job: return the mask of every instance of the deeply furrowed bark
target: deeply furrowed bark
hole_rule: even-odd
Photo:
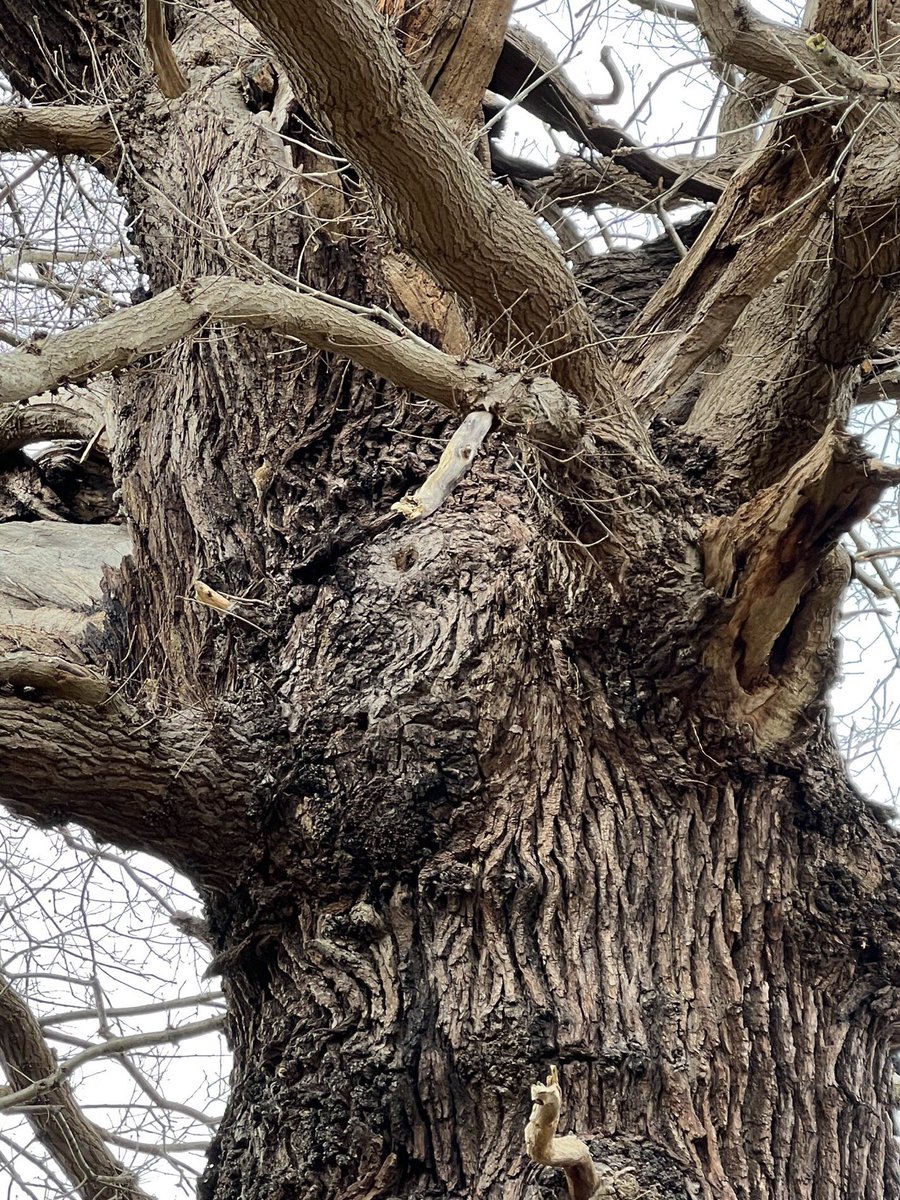
[[[491,442],[451,500],[425,521],[402,523],[389,509],[432,468],[449,431],[445,416],[334,357],[255,331],[213,326],[127,371],[116,387],[113,469],[133,531],[134,555],[108,582],[108,641],[82,651],[129,682],[129,700],[158,719],[190,704],[207,713],[220,755],[233,732],[243,792],[227,779],[205,807],[212,825],[180,861],[204,890],[236,1055],[232,1095],[200,1193],[207,1200],[387,1200],[391,1197],[533,1200],[559,1194],[560,1180],[526,1163],[522,1143],[531,1083],[558,1063],[565,1089],[564,1126],[585,1137],[607,1195],[665,1200],[832,1200],[900,1195],[887,1095],[900,980],[894,916],[896,844],[846,782],[825,726],[820,696],[833,667],[831,625],[813,601],[823,573],[806,547],[799,598],[741,683],[746,703],[795,689],[786,651],[804,642],[814,693],[765,749],[748,725],[735,722],[723,678],[732,661],[714,637],[726,628],[744,577],[712,570],[709,544],[729,512],[702,491],[702,462],[647,479],[629,465],[615,501],[635,532],[630,557],[585,553],[587,497],[550,495],[572,477],[520,445],[515,460]],[[328,223],[314,218],[318,187],[304,150],[290,164],[269,122],[249,110],[241,83],[248,33],[224,2],[186,9],[174,48],[192,89],[170,109],[147,80],[132,82],[125,194],[152,293],[205,273],[266,277],[265,265],[356,301],[385,301],[376,239],[366,235],[353,180],[339,177]],[[841,519],[881,484],[858,451],[845,453],[855,470],[827,495],[834,520],[815,525],[823,565]],[[248,625],[188,601],[193,580],[265,601]],[[778,551],[792,568],[801,526],[792,494]],[[3,704],[53,716],[65,700],[3,695]],[[669,461],[686,464],[685,443],[671,439]]]

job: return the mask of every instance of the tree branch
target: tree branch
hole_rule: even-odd
[[[17,651],[0,655],[0,685],[10,685],[16,689],[25,689],[91,707],[97,707],[108,704],[116,706],[120,703],[111,697],[112,689],[109,681],[82,665],[54,656],[40,655],[30,651]]]
[[[467,297],[499,343],[515,347],[522,358],[543,369],[595,411],[620,421],[635,444],[647,444],[642,426],[614,380],[581,297],[559,253],[516,199],[494,186],[416,79],[413,68],[404,60],[385,21],[366,0],[308,0],[299,11],[289,0],[239,0],[238,6],[273,43],[296,87],[305,82],[323,123],[372,188],[387,221],[404,247],[444,285]]]
[[[62,154],[74,153],[91,157],[103,157],[113,149],[116,143],[113,129],[106,109],[101,107],[66,105],[62,106],[37,106],[30,108],[15,106],[0,106],[0,150],[17,151],[36,149]]]
[[[28,404],[13,405],[0,412],[0,453],[6,453],[37,442],[58,439],[69,439],[89,441],[103,424],[103,419],[84,409],[62,401],[45,398]]]
[[[562,69],[556,57],[543,42],[529,31],[516,26],[509,28],[491,83],[491,89],[511,99],[520,96],[520,106],[556,130],[616,161],[650,185],[657,195],[675,189],[685,197],[715,202],[721,193],[721,184],[706,176],[702,160],[694,163],[690,169],[684,170],[653,154],[615,124],[601,121],[586,98],[581,95]]]
[[[47,827],[77,822],[101,840],[158,854],[203,885],[226,888],[233,881],[243,850],[249,843],[248,809],[258,790],[248,768],[255,756],[243,743],[240,711],[208,719],[188,711],[148,721],[126,705],[105,705],[96,696],[74,699],[79,682],[58,684],[53,663],[38,671],[32,662],[24,674],[12,679],[20,694],[0,693],[0,801],[17,814]],[[49,698],[64,693],[68,699]]]
[[[459,413],[478,407],[489,408],[504,423],[547,445],[570,449],[584,434],[584,416],[576,401],[548,379],[512,372],[505,374],[485,363],[459,361],[413,336],[404,337],[335,302],[296,293],[275,283],[250,283],[228,276],[208,276],[186,282],[127,310],[110,315],[94,325],[47,338],[33,349],[12,351],[3,355],[0,379],[0,404],[13,404],[59,384],[85,381],[95,374],[121,369],[214,321],[257,328],[295,337],[314,347],[348,356],[365,368]]]
[[[789,115],[770,128],[760,148],[737,169],[714,213],[686,260],[676,269],[633,324],[621,352],[618,373],[648,415],[670,398],[708,356],[722,344],[749,303],[770,284],[779,272],[792,265],[830,197],[825,182],[843,148],[830,129],[812,115]]]
[[[864,70],[856,59],[836,48],[824,32],[809,36],[799,29],[766,21],[742,0],[695,0],[696,19],[705,38],[716,58],[779,83],[787,84],[799,95],[833,98],[837,102],[847,102],[847,92],[900,102],[900,77]],[[818,19],[824,27],[829,18],[819,14]]]
[[[674,3],[669,0],[628,0],[632,4],[641,9],[673,20],[696,25],[698,21],[697,14],[693,8]]]
[[[13,1093],[0,1098],[0,1107],[25,1104],[39,1094],[42,1103],[23,1109],[40,1142],[52,1156],[83,1200],[149,1200],[148,1196],[107,1149],[100,1131],[83,1114],[65,1077],[70,1071],[59,1065],[38,1023],[23,1000],[14,992],[8,980],[0,973],[0,1055]]]
[[[882,110],[872,129],[860,131],[828,214],[823,216],[806,252],[779,283],[747,307],[728,344],[731,354],[720,370],[707,376],[686,427],[719,450],[720,480],[742,493],[777,479],[796,458],[807,451],[828,421],[848,419],[855,372],[881,330],[900,286],[900,167],[900,123],[894,113]],[[746,363],[752,362],[756,386],[746,387]]]
[[[189,85],[175,58],[173,48],[166,32],[163,0],[143,0],[143,28],[144,42],[154,67],[160,90],[167,98],[174,99],[186,92]]]

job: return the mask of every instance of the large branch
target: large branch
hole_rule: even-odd
[[[638,444],[644,442],[644,431],[611,374],[585,306],[559,253],[516,199],[492,185],[473,155],[459,140],[398,50],[388,25],[366,0],[306,0],[302,6],[287,0],[240,0],[238,6],[271,41],[296,85],[305,87],[333,138],[363,174],[402,245],[445,286],[468,298],[497,341],[513,348],[530,369],[545,370],[597,411],[618,417]]]
[[[724,341],[749,303],[767,288],[779,272],[791,266],[830,198],[825,181],[843,147],[830,128],[809,115],[790,114],[769,129],[760,148],[736,171],[712,217],[687,258],[677,268],[634,323],[621,353],[617,371],[647,413],[659,408]]]
[[[884,295],[893,279],[894,219],[892,197],[896,139],[900,136],[900,121],[893,106],[859,102],[848,120],[831,126],[785,90],[776,105],[781,119],[767,129],[760,150],[738,171],[698,244],[634,324],[619,375],[650,410],[671,397],[721,344],[780,273],[798,262],[781,311],[769,312],[758,330],[758,348],[735,339],[730,371],[706,384],[722,396],[717,410],[702,407],[693,420],[707,425],[726,454],[738,442],[755,451],[756,462],[770,463],[772,480],[786,468],[785,457],[769,458],[772,448],[746,436],[746,409],[726,426],[716,424],[727,407],[768,409],[757,389],[747,389],[744,368],[749,360],[757,378],[789,380],[817,397],[834,390],[834,381],[820,376],[818,389],[801,362],[790,370],[774,363],[773,347],[781,348],[781,331],[796,328],[799,314],[817,298],[812,281],[823,272],[797,261],[843,174],[840,211],[851,238],[842,235],[840,220],[835,248],[824,245],[828,230],[803,258],[825,258],[837,285],[829,293],[821,332],[842,342],[841,326],[854,332],[846,341],[858,342],[856,332],[883,312],[866,293],[866,276],[877,281],[876,290]],[[745,47],[757,46],[752,33],[759,25],[765,38],[800,37],[799,32],[765,24],[744,5],[703,0],[697,7],[714,52],[725,56],[726,47],[716,30],[726,25],[743,55],[740,66],[774,78],[766,58],[756,59]],[[850,49],[863,49],[871,22],[860,15],[860,0],[822,0],[816,16],[818,26]],[[813,337],[794,337],[794,350],[815,364],[816,354],[808,354]],[[794,62],[791,82],[798,92],[809,92],[810,81]],[[793,425],[808,424],[811,434],[824,427],[802,414],[794,416]],[[835,96],[847,97],[846,86],[835,83]],[[743,461],[730,474],[747,474]],[[805,276],[805,295],[798,292],[800,276]],[[853,190],[859,195],[858,213],[854,214]]]
[[[133,547],[126,527],[100,524],[70,525],[55,521],[8,521],[0,524],[0,652],[24,649],[77,662],[87,662],[86,647],[100,636],[104,625],[102,583],[105,568],[116,568]]]
[[[77,822],[101,840],[160,855],[202,885],[228,888],[233,882],[250,835],[246,814],[257,792],[248,767],[255,757],[242,739],[240,713],[233,713],[230,723],[187,712],[149,721],[120,701],[109,682],[67,663],[24,652],[0,660],[0,681],[7,681],[12,690],[0,690],[0,802],[17,814],[45,826]]]
[[[62,106],[37,106],[29,108],[17,106],[0,106],[0,150],[10,151],[43,150],[59,154],[73,153],[94,157],[102,157],[111,151],[115,144],[115,134],[109,119],[108,110],[102,107],[66,105]]]
[[[46,1084],[24,1110],[40,1142],[52,1156],[83,1200],[150,1200],[134,1178],[107,1150],[100,1130],[84,1116],[35,1017],[4,976],[0,973],[0,1054],[11,1088],[15,1092],[32,1087],[36,1081],[45,1080]]]
[[[832,6],[830,12],[819,10],[816,23],[820,31],[811,37],[801,30],[767,21],[758,15],[745,0],[695,0],[697,22],[715,58],[780,83],[787,84],[798,94],[847,102],[848,94],[900,101],[900,81],[897,76],[867,70],[850,54],[830,43],[829,37],[849,34],[846,50],[862,51],[865,31],[872,19],[870,3]]]
[[[807,252],[786,277],[748,308],[728,344],[728,358],[719,371],[707,375],[687,427],[719,450],[720,479],[743,494],[778,477],[794,459],[807,450],[830,419],[847,420],[857,369],[882,329],[900,286],[900,123],[893,112],[882,110],[872,130],[861,131],[830,212],[824,216]],[[753,387],[747,387],[747,363],[752,363]]]
[[[108,316],[92,326],[49,337],[30,350],[14,350],[0,357],[0,404],[12,405],[64,383],[84,382],[95,374],[118,370],[193,333],[212,320],[290,335],[319,349],[341,354],[387,379],[457,412],[488,406],[501,421],[545,445],[570,449],[577,445],[584,432],[584,416],[576,400],[549,379],[516,372],[503,373],[489,364],[455,359],[417,338],[392,332],[346,307],[269,282],[251,283],[227,276],[208,276],[186,282],[132,308]]]

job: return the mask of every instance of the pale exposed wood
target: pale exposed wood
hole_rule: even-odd
[[[381,266],[385,280],[393,298],[416,326],[433,329],[439,336],[440,347],[447,353],[456,356],[467,356],[471,349],[471,341],[456,297],[440,288],[427,274],[406,256],[399,253],[386,253],[382,259]]]
[[[481,445],[491,428],[494,421],[493,414],[484,410],[477,410],[468,414],[451,438],[443,452],[437,466],[417,490],[394,504],[393,510],[401,513],[408,519],[417,519],[428,516],[435,512],[452,492],[471,467]]]
[[[571,1200],[591,1200],[600,1182],[589,1151],[584,1142],[575,1135],[560,1136],[556,1135],[561,1109],[561,1090],[559,1085],[557,1068],[553,1067],[545,1083],[534,1084],[531,1089],[532,1109],[525,1131],[525,1145],[529,1158],[540,1164],[564,1170]]]
[[[163,0],[143,0],[144,41],[149,55],[152,61],[161,92],[168,98],[175,99],[187,91],[189,83],[179,66],[166,30],[164,5]]]
[[[809,704],[822,682],[814,668],[847,578],[846,559],[827,562],[828,583],[819,579],[819,587],[810,587],[827,553],[841,535],[869,511],[884,490],[900,483],[900,470],[868,457],[854,439],[832,427],[780,482],[764,490],[730,516],[713,519],[705,528],[703,546],[705,582],[724,600],[722,624],[710,643],[705,659],[714,673],[717,692],[729,698],[732,721],[750,724],[761,744],[771,746],[790,736],[798,714]]]
[[[38,149],[63,154],[73,153],[102,158],[115,147],[115,137],[107,109],[99,107],[69,105],[50,106],[45,105],[32,107],[0,106],[0,150],[19,151]]]

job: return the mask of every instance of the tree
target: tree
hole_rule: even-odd
[[[199,1191],[204,1200],[556,1195],[560,1181],[522,1156],[530,1084],[536,1084],[528,1147],[538,1162],[567,1163],[574,1196],[873,1198],[900,1194],[889,1104],[898,1003],[897,835],[849,782],[829,728],[825,695],[835,671],[835,618],[849,568],[837,541],[900,477],[844,432],[852,404],[893,362],[888,324],[900,273],[897,36],[890,0],[821,0],[803,28],[775,24],[728,0],[658,10],[697,22],[727,94],[713,160],[662,159],[598,116],[541,43],[510,24],[510,5],[369,4],[366,0],[209,0],[175,8],[1,1],[0,61],[22,100],[0,113],[0,147],[85,157],[122,193],[144,282],[131,307],[7,351],[0,373],[8,480],[35,474],[16,454],[31,443],[106,427],[88,493],[82,463],[67,466],[67,523],[8,523],[2,545],[41,602],[10,607],[0,668],[1,796],[11,812],[44,826],[76,824],[104,842],[154,853],[190,876],[203,896],[234,1056],[231,1096]],[[20,1104],[52,1095],[31,1114],[74,1186],[91,1198],[142,1195],[78,1121],[66,1084],[22,1037],[29,1018],[5,990],[3,1059]],[[641,252],[584,259],[573,211],[607,203],[659,214],[686,202],[716,205],[710,217]],[[585,149],[547,169],[516,157],[481,128],[502,113],[511,98]],[[570,1139],[554,1144],[558,1067]]]

